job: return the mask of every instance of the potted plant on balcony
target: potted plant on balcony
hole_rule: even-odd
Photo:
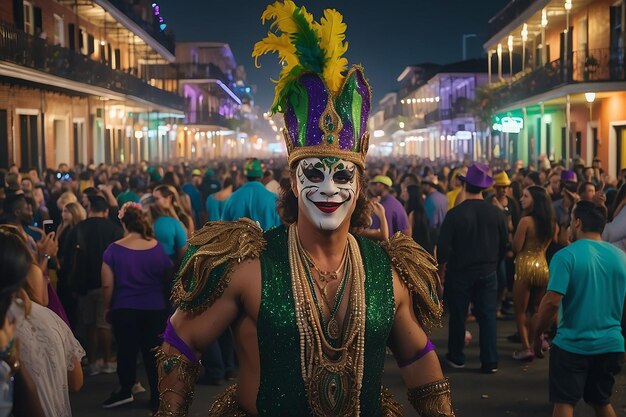
[[[597,70],[599,66],[599,63],[597,59],[592,55],[590,55],[585,59],[583,75],[584,81],[589,81]]]

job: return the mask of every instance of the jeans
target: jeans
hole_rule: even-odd
[[[231,373],[235,371],[236,367],[235,360],[235,355],[232,334],[230,329],[226,329],[219,339],[213,342],[204,352],[202,356],[202,362],[205,369],[205,378],[216,379],[221,379],[225,378],[227,373]]]
[[[111,311],[110,316],[114,334],[118,344],[117,371],[118,377],[122,391],[129,392],[136,381],[137,353],[141,349],[145,368],[150,388],[151,402],[158,404],[157,370],[155,356],[151,349],[161,345],[162,341],[159,336],[164,330],[167,317],[166,310],[147,310],[119,309]]]
[[[469,302],[473,304],[473,311],[479,327],[480,360],[483,366],[490,366],[497,365],[496,332],[497,288],[497,275],[495,271],[483,276],[475,276],[463,275],[446,277],[444,297],[449,313],[449,328],[448,351],[449,358],[456,363],[465,364],[465,356],[463,352],[465,344],[465,324],[468,312]]]

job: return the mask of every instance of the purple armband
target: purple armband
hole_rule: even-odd
[[[435,346],[429,338],[425,347],[412,358],[406,361],[401,362],[397,362],[399,367],[402,368],[412,364],[413,363],[419,360],[423,357],[428,353],[435,350]]]
[[[172,325],[170,320],[168,319],[166,327],[164,333],[160,335],[163,340],[171,345],[175,348],[182,354],[189,359],[191,363],[196,363],[198,362],[192,349],[177,335],[175,330]]]

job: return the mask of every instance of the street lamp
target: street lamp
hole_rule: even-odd
[[[475,34],[463,34],[462,39],[462,58],[464,62],[467,58],[466,49],[466,41],[468,38],[472,38],[478,36]]]
[[[589,108],[589,120],[591,123],[592,119],[592,112],[593,104],[595,100],[596,94],[595,92],[588,92],[586,93],[585,94],[585,98],[588,104]]]

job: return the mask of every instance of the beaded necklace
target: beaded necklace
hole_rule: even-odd
[[[300,338],[300,353],[301,371],[309,405],[313,415],[317,417],[324,417],[329,415],[345,417],[360,415],[360,398],[364,369],[365,331],[365,272],[358,243],[352,235],[348,235],[348,256],[350,265],[354,267],[351,276],[350,302],[344,325],[344,337],[339,347],[334,347],[327,339],[318,313],[314,304],[313,292],[310,285],[303,259],[303,249],[300,244],[296,225],[292,224],[288,231],[289,257],[296,322]],[[325,352],[332,352],[330,358]]]
[[[314,288],[314,285],[319,287],[317,283],[314,279],[308,266],[305,266],[306,274],[310,289],[313,296],[313,300],[322,323],[326,336],[330,339],[331,343],[338,341],[340,334],[340,328],[336,319],[336,315],[341,304],[350,272],[350,264],[347,262],[344,275],[341,281],[339,289],[336,295],[334,305],[331,307],[324,291],[320,289],[323,300],[330,312],[328,323],[324,324],[324,317],[323,312],[319,304],[319,301]]]

